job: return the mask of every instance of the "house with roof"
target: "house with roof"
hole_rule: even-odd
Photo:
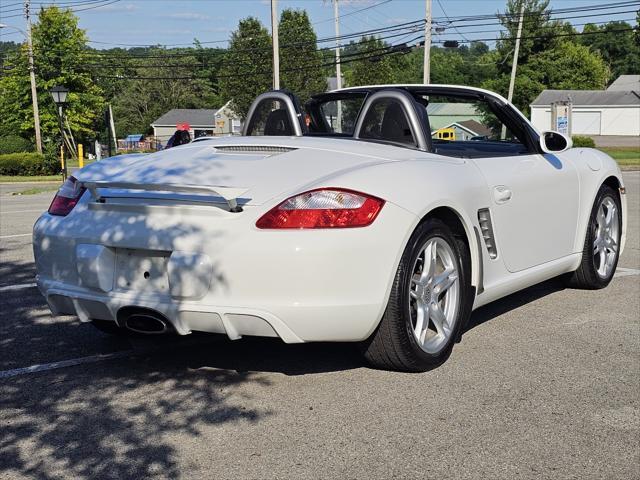
[[[531,121],[538,130],[552,130],[552,104],[567,102],[571,104],[570,130],[572,135],[603,136],[640,136],[640,75],[623,75],[618,78],[605,90],[544,90],[531,104]]]
[[[236,115],[230,107],[230,102],[228,102],[220,108],[214,109],[173,109],[167,112],[150,124],[154,131],[154,135],[163,145],[174,134],[177,129],[184,130],[188,130],[192,139],[198,138],[202,136],[228,135],[239,134],[241,130],[241,122],[239,116]]]
[[[427,109],[429,119],[430,127],[432,131],[438,130],[449,126],[454,123],[460,124],[471,119],[478,123],[482,123],[482,113],[471,103],[445,103],[433,102],[428,104]]]
[[[432,131],[432,137],[448,139],[439,135],[440,132],[449,131],[453,132],[453,138],[458,141],[465,141],[480,137],[487,138],[492,136],[492,130],[473,118],[468,120],[462,120],[458,122],[454,122],[443,127]]]

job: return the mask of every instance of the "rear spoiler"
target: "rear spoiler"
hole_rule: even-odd
[[[221,197],[226,201],[231,212],[241,212],[242,208],[238,205],[237,201],[239,196],[247,192],[249,188],[241,188],[222,186],[206,186],[175,184],[161,184],[155,183],[151,184],[127,182],[93,181],[78,181],[79,186],[84,187],[90,191],[92,197],[95,201],[100,202],[102,197],[98,191],[99,188],[123,189],[162,192],[168,192],[198,194],[206,194]]]

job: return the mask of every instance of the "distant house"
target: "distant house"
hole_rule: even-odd
[[[164,144],[174,133],[178,127],[188,129],[192,138],[197,138],[203,136],[226,135],[239,134],[241,130],[241,125],[240,118],[233,112],[229,106],[230,102],[228,102],[220,108],[214,109],[172,109],[151,123],[156,138]]]
[[[454,123],[462,124],[467,121],[473,120],[477,123],[481,124],[482,120],[481,112],[476,109],[472,103],[428,103],[427,110],[429,118],[430,127],[432,131],[438,130],[449,126]]]
[[[551,104],[559,102],[570,102],[572,106],[572,114],[570,124],[571,135],[611,136],[640,136],[640,75],[624,75],[615,80],[607,90],[544,90],[531,104],[531,120],[535,127],[542,131],[552,129],[552,113]]]
[[[489,137],[492,135],[492,131],[484,125],[476,120],[471,119],[458,122],[454,122],[441,128],[432,131],[432,136],[436,136],[438,131],[447,130],[453,130],[455,136],[455,140],[460,141],[465,141],[473,139],[475,137]]]
[[[640,92],[640,75],[621,75],[605,90],[610,91],[631,91]]]

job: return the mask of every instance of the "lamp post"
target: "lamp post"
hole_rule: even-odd
[[[67,102],[67,98],[69,91],[68,89],[62,86],[54,86],[50,91],[54,102],[57,106],[58,120],[60,132],[62,136],[63,142],[67,144],[67,147],[70,153],[73,152],[65,133],[63,124],[64,108]],[[63,164],[63,174],[65,179],[67,178],[68,168],[66,160]]]
[[[31,87],[31,91],[34,119],[34,125],[36,141],[37,152],[42,153],[42,146],[39,113],[37,93],[34,66],[33,49],[30,32],[30,26],[28,33],[19,28],[0,23],[0,29],[5,28],[11,28],[23,34],[27,40],[29,69]]]

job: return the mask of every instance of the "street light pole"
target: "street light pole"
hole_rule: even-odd
[[[33,54],[33,49],[31,35],[31,27],[29,17],[29,3],[28,0],[25,4],[25,16],[27,19],[27,32],[23,31],[22,29],[4,24],[0,24],[0,28],[12,28],[21,33],[25,36],[27,44],[28,60],[30,78],[32,102],[34,118],[34,123],[36,142],[36,146],[38,153],[42,153],[42,143],[41,136],[39,112],[37,92],[35,74]]]
[[[67,147],[68,152],[73,155],[75,152],[71,142],[67,136],[64,127],[64,106],[66,103],[69,91],[67,88],[60,86],[56,86],[51,89],[50,93],[58,110],[58,119],[60,132],[62,137],[63,145]],[[68,173],[67,162],[64,162],[63,171],[64,178],[66,179]]]

